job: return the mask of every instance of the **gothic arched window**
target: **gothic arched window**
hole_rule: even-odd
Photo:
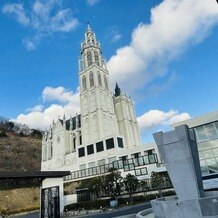
[[[82,136],[80,132],[79,141],[80,145],[82,145]]]
[[[88,51],[87,54],[87,58],[88,66],[91,66],[92,64],[92,58],[91,51]]]
[[[94,86],[94,78],[92,70],[89,75],[90,85],[90,87]]]
[[[82,78],[82,84],[83,90],[84,92],[87,88],[86,82],[86,78],[84,74]]]
[[[99,86],[102,86],[101,76],[99,72],[98,73],[98,82]]]
[[[76,148],[76,136],[74,134],[73,141],[73,150],[77,149]]]
[[[105,89],[109,90],[108,89],[108,82],[105,74],[104,77]]]
[[[98,52],[96,51],[94,51],[94,54],[95,62],[98,66],[99,64],[99,59]]]

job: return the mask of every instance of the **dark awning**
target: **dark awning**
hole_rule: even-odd
[[[0,173],[0,180],[5,179],[17,179],[34,178],[41,178],[39,179],[54,178],[61,177],[65,176],[70,175],[70,171],[40,171],[36,172],[8,172]]]

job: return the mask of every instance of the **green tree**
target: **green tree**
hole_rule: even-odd
[[[165,182],[164,178],[165,177],[160,174],[161,173],[156,172],[152,171],[154,172],[151,172],[151,185],[152,187],[157,189],[159,193],[160,196],[162,196],[162,190],[164,186],[164,180]]]
[[[149,190],[149,186],[147,181],[143,180],[141,181],[140,182],[139,186],[140,186],[144,194],[145,195],[146,195],[148,190]]]
[[[133,194],[137,189],[139,186],[139,181],[136,177],[136,176],[129,174],[128,173],[124,179],[125,190],[129,193],[130,201],[133,202]]]
[[[116,198],[117,200],[117,195],[118,197],[121,193],[123,188],[123,177],[122,177],[120,172],[116,169],[112,168],[110,170],[110,174],[106,175],[105,180],[105,191],[110,195]]]
[[[99,198],[101,198],[101,194],[104,189],[104,177],[95,177],[91,179],[90,179],[87,185],[88,188],[90,193],[94,195],[94,197]]]

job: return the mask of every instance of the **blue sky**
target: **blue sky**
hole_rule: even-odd
[[[107,61],[111,79],[111,88],[117,80],[124,92],[130,94],[135,103],[139,124],[144,141],[150,138],[151,133],[160,129],[165,130],[171,123],[217,110],[218,76],[217,54],[218,48],[218,6],[215,0],[184,0],[176,1],[139,0],[135,1],[127,0],[73,0],[56,0],[6,1],[2,0],[0,4],[0,96],[1,100],[0,109],[0,115],[4,116],[29,125],[36,128],[43,128],[50,125],[51,120],[65,112],[68,117],[79,111],[78,70],[77,63],[80,51],[80,44],[84,37],[84,33],[89,22],[102,46],[103,54]]]

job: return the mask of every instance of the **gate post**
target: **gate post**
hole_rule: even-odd
[[[45,197],[44,193],[42,196],[43,191],[46,189],[51,190],[55,188],[57,188],[58,192],[59,192],[58,195],[59,199],[58,201],[57,196],[52,196],[54,197],[53,202],[54,200],[54,206],[59,208],[55,208],[55,212],[56,211],[59,209],[60,213],[62,213],[64,209],[64,204],[63,187],[63,177],[56,177],[52,178],[45,178],[42,182],[40,193],[41,193],[40,196],[40,215],[41,213],[42,215],[42,210],[44,210],[44,205]],[[43,217],[41,214],[41,218],[43,218]],[[59,204],[56,203],[59,202]]]

